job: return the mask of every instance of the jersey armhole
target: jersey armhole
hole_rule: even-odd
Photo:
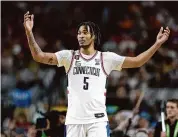
[[[101,51],[101,66],[104,73],[107,77],[109,76],[106,72],[104,68],[103,59],[103,53]]]
[[[70,71],[73,63],[75,52],[76,51],[73,51],[72,56],[71,63],[70,61],[70,66],[67,72],[66,71],[66,76]]]

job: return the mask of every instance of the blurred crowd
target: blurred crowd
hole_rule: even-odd
[[[135,56],[144,51],[154,44],[158,32],[161,26],[169,26],[171,33],[169,40],[159,49],[150,61],[141,68],[131,69],[125,69],[121,72],[113,71],[110,75],[107,82],[107,109],[112,129],[119,125],[121,119],[123,120],[131,115],[134,107],[140,95],[144,92],[146,96],[141,104],[138,115],[135,120],[135,125],[148,129],[149,133],[149,137],[153,135],[155,123],[159,120],[160,115],[159,110],[160,99],[167,99],[173,97],[178,99],[178,25],[177,6],[178,2],[153,2],[149,1],[135,2],[105,2],[80,2],[61,1],[51,2],[47,1],[39,2],[35,1],[27,2],[20,2],[2,2],[1,29],[1,114],[1,134],[5,136],[13,136],[17,137],[26,136],[30,137],[35,136],[35,133],[30,135],[27,133],[36,130],[33,130],[37,118],[43,117],[38,111],[45,113],[51,110],[63,111],[67,111],[67,101],[66,94],[67,78],[63,67],[61,68],[54,66],[45,65],[37,63],[33,60],[29,49],[23,25],[23,15],[28,11],[35,15],[34,20],[34,28],[33,30],[35,38],[41,49],[48,52],[55,52],[66,49],[78,49],[78,45],[76,37],[76,29],[78,24],[83,21],[93,21],[99,25],[102,35],[102,43],[98,50],[115,52],[120,55],[127,56]],[[9,132],[13,129],[13,133]]]

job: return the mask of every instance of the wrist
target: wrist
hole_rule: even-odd
[[[157,41],[155,42],[156,43],[154,44],[159,47],[163,44]]]
[[[26,35],[28,35],[32,34],[32,30],[28,31],[27,29],[26,31]]]

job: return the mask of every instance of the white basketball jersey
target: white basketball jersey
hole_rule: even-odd
[[[74,51],[73,57],[72,58],[71,65],[68,72],[68,109],[66,119],[66,124],[84,124],[103,121],[108,121],[106,110],[105,102],[106,100],[106,88],[105,90],[106,80],[107,76],[106,75],[103,67],[102,54],[101,52],[97,51],[93,57],[89,59],[85,59],[81,54],[79,51]]]

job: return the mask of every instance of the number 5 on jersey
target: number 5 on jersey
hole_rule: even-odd
[[[83,88],[84,90],[88,90],[89,84],[87,81],[88,78],[89,80],[89,77],[84,77],[84,82],[83,80],[84,83]]]

